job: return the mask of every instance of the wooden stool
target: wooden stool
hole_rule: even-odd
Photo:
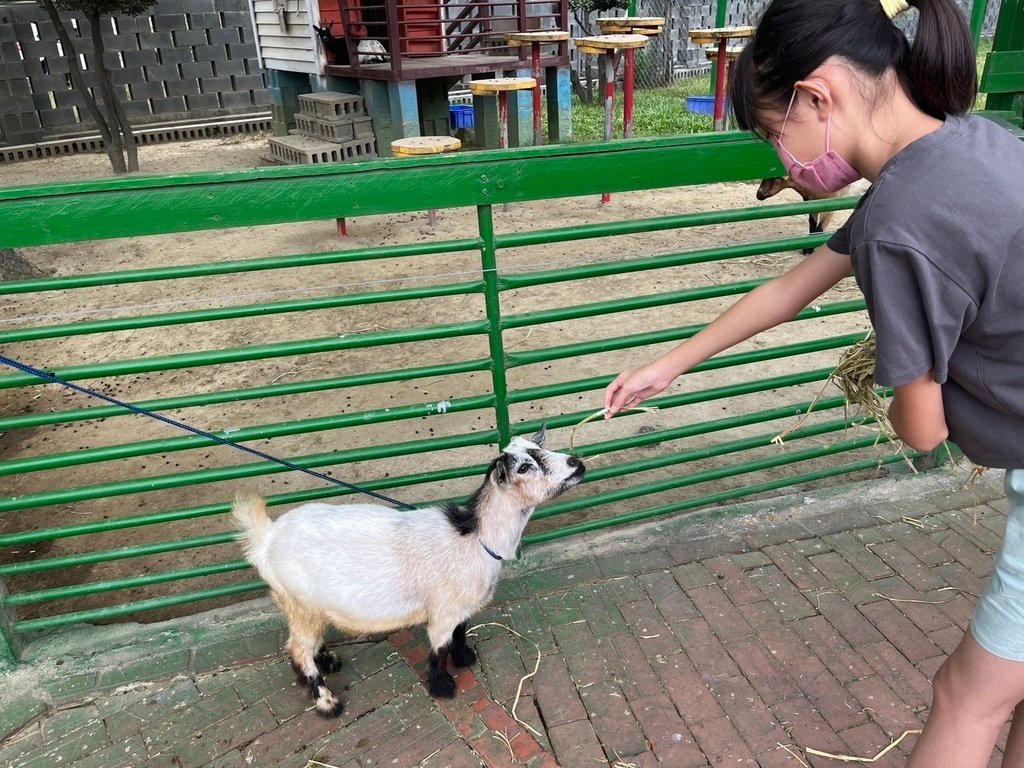
[[[500,124],[499,147],[503,149],[508,149],[508,119],[507,96],[510,91],[535,89],[537,83],[536,79],[531,77],[504,77],[498,78],[475,80],[470,81],[469,86],[472,95],[492,95],[497,94],[499,102],[499,120]]]
[[[598,54],[604,58],[605,86],[604,113],[605,125],[605,140],[610,141],[613,137],[613,122],[615,79],[615,56],[618,51],[624,51],[625,63],[623,90],[624,118],[624,138],[632,138],[633,130],[634,89],[635,73],[635,51],[647,45],[649,39],[646,35],[628,34],[613,34],[574,39],[578,52],[584,54]],[[610,201],[610,195],[606,193],[602,195],[602,202],[606,203]]]
[[[599,17],[597,21],[601,35],[622,34],[638,34],[653,37],[660,35],[663,30],[665,19],[661,17]]]
[[[624,51],[625,59],[625,66],[623,90],[624,112],[624,138],[632,138],[632,122],[633,112],[635,69],[635,51],[647,45],[648,37],[644,35],[630,34],[614,34],[574,39],[579,53],[602,55],[604,59],[605,81],[605,140],[610,141],[613,137],[612,133],[615,77],[615,56],[618,51]]]
[[[448,136],[421,136],[398,139],[392,142],[391,147],[392,154],[397,157],[431,155],[459,150],[463,144],[459,139]],[[428,218],[430,226],[435,226],[437,222],[437,210],[432,208],[428,212]]]
[[[541,112],[540,59],[540,47],[543,42],[563,42],[568,40],[570,36],[568,32],[557,30],[538,31],[514,33],[505,35],[505,40],[510,43],[531,43],[532,74],[537,83],[534,88],[533,99],[534,146],[540,146],[543,142]]]
[[[691,30],[688,35],[695,44],[704,45],[714,45],[717,50],[717,63],[715,89],[714,126],[715,131],[724,130],[724,110],[728,41],[753,37],[756,31],[756,27],[732,27],[696,30]]]

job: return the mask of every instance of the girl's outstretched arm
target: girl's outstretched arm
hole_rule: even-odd
[[[655,361],[643,367],[622,372],[607,388],[605,395],[606,419],[623,409],[634,407],[644,400],[663,391],[678,376],[712,356],[767,329],[791,319],[815,299],[851,273],[850,257],[822,246],[792,269],[747,294],[705,328]]]

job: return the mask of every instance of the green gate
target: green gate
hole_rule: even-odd
[[[527,209],[529,201],[615,193],[756,179],[783,172],[771,147],[744,134],[730,133],[336,165],[113,180],[0,190],[0,248],[65,247],[68,262],[86,263],[93,243],[117,237],[125,267],[101,273],[69,266],[63,275],[0,284],[9,322],[0,325],[2,354],[262,450],[417,505],[462,496],[472,489],[498,446],[547,422],[555,447],[565,447],[570,428],[601,406],[604,387],[620,370],[696,333],[704,322],[673,323],[681,308],[716,308],[770,278],[729,280],[730,264],[820,244],[827,234],[737,241],[728,226],[793,217],[796,233],[810,211],[850,209],[855,199],[747,207],[542,229],[501,232],[499,206]],[[0,375],[0,557],[2,654],[13,659],[24,640],[39,632],[133,615],[151,619],[216,604],[263,587],[240,558],[226,513],[236,489],[259,490],[274,506],[348,495],[345,491],[105,404],[65,392],[24,373]],[[576,453],[591,458],[587,484],[536,514],[523,545],[865,471],[902,459],[868,430],[852,430],[841,397],[825,391],[812,416],[779,446],[771,439],[796,423],[842,353],[867,327],[859,294],[808,307],[790,326],[795,337],[722,355],[701,366],[653,404],[661,409],[590,424],[578,434]],[[261,226],[422,211],[427,207],[476,209],[475,237],[246,258],[237,253],[195,264],[167,236],[167,266],[132,268],[135,239],[246,227],[258,243]],[[587,259],[601,243],[718,227],[723,245],[634,252]],[[299,296],[271,301],[273,291],[243,291],[240,282],[292,271]],[[538,268],[521,254],[563,243],[567,263]],[[242,298],[216,307],[189,308],[202,291]],[[96,294],[122,303],[97,320],[92,303]],[[636,316],[644,319],[640,332],[618,333]],[[403,306],[421,308],[398,328]],[[317,292],[339,282],[356,290]]]

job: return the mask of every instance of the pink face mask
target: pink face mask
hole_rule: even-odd
[[[809,191],[827,194],[836,192],[861,178],[861,174],[837,153],[830,145],[831,115],[828,117],[826,129],[826,151],[806,164],[799,161],[781,143],[796,96],[794,89],[779,137],[771,140],[784,164],[791,179],[799,185]]]

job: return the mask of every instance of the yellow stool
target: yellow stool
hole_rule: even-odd
[[[661,17],[599,17],[597,21],[601,35],[622,34],[638,34],[653,37],[660,35],[663,30],[665,19]]]
[[[399,139],[392,142],[391,147],[392,154],[397,157],[408,156],[434,155],[459,150],[462,145],[459,139],[448,136],[420,136]],[[429,209],[428,214],[429,224],[434,227],[437,222],[437,209]]]
[[[537,80],[532,77],[505,77],[469,81],[470,92],[474,95],[492,95],[497,94],[499,101],[499,117],[500,125],[499,148],[508,149],[508,119],[507,96],[510,91],[534,89],[537,85]]]
[[[624,115],[624,138],[632,138],[635,67],[635,51],[646,46],[649,40],[646,35],[634,34],[610,34],[574,39],[579,53],[603,55],[604,60],[605,82],[605,140],[610,141],[613,137],[612,133],[615,81],[615,57],[618,51],[624,51],[625,59],[625,67],[623,87]]]
[[[534,146],[540,146],[543,142],[541,114],[540,57],[541,43],[561,43],[567,41],[570,36],[568,32],[557,30],[543,30],[537,31],[512,33],[504,36],[508,43],[529,43],[531,47],[532,75],[536,82],[533,93]]]

